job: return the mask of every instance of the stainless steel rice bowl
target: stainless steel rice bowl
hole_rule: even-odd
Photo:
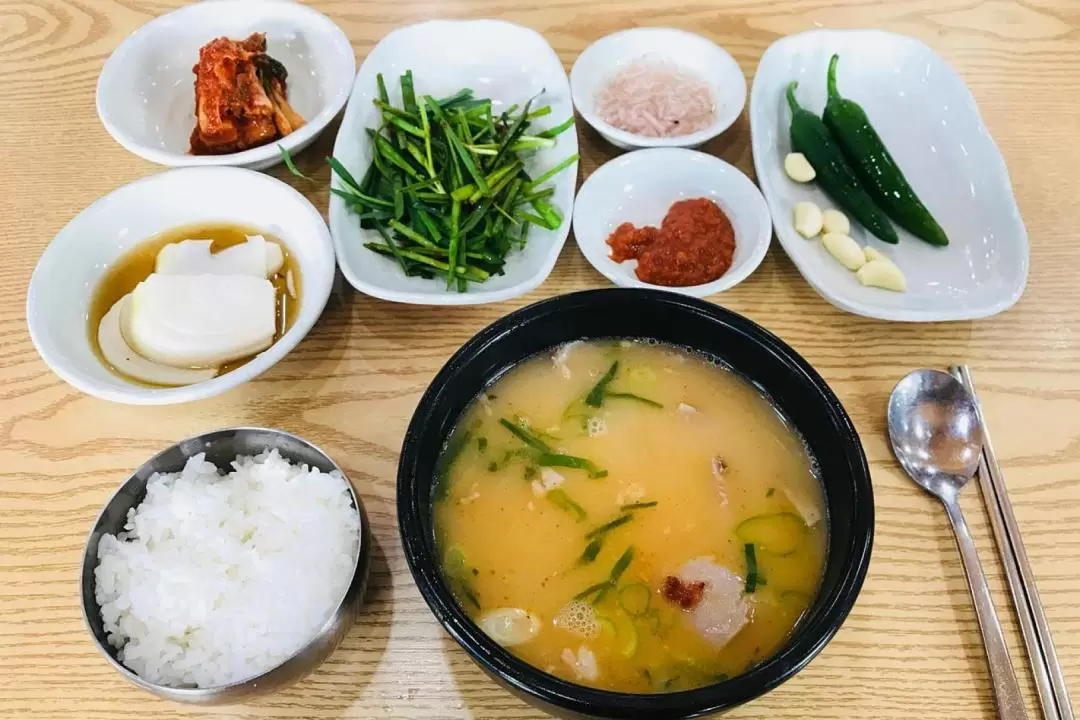
[[[321,450],[303,439],[279,430],[241,427],[213,431],[180,442],[159,453],[138,468],[108,501],[92,529],[85,548],[81,570],[81,594],[84,619],[97,648],[119,673],[132,683],[160,697],[184,703],[205,704],[233,703],[253,695],[275,691],[305,676],[321,664],[339,644],[356,617],[366,584],[370,564],[371,536],[366,514],[354,487],[340,467]],[[283,458],[295,464],[301,463],[328,473],[337,470],[346,479],[352,502],[360,520],[359,541],[350,581],[332,613],[304,646],[273,668],[248,680],[212,687],[172,687],[151,682],[132,671],[118,660],[118,650],[109,643],[95,593],[99,543],[103,535],[121,533],[130,509],[139,505],[146,496],[147,481],[156,473],[179,472],[191,456],[201,453],[219,468],[227,468],[238,455],[253,456],[275,448]]]

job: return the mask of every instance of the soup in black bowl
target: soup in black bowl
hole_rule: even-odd
[[[864,456],[852,424],[825,383],[792,349],[750,321],[701,301],[644,290],[604,290],[564,296],[514,312],[477,335],[446,364],[421,401],[405,439],[399,473],[399,523],[408,561],[424,598],[448,631],[488,673],[526,697],[563,713],[610,717],[686,717],[727,709],[772,689],[804,666],[834,634],[852,606],[866,572],[873,533],[872,493]]]

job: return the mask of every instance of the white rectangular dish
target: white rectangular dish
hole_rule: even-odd
[[[382,39],[361,65],[334,148],[334,156],[356,177],[362,176],[371,160],[371,150],[364,128],[380,126],[380,113],[372,102],[377,93],[376,74],[383,74],[392,104],[401,105],[399,77],[411,69],[417,94],[444,98],[464,88],[472,89],[476,97],[493,99],[495,112],[525,101],[543,91],[535,103],[551,105],[552,113],[536,122],[537,130],[558,125],[574,115],[568,79],[559,58],[544,38],[533,30],[502,21],[478,20],[474,21],[430,21],[395,30]],[[395,262],[363,247],[365,242],[381,240],[376,230],[364,230],[341,198],[332,194],[329,206],[329,224],[341,272],[355,289],[373,296],[402,303],[441,305],[479,304],[506,300],[536,289],[551,272],[569,232],[578,166],[576,162],[549,181],[555,189],[551,202],[565,218],[557,231],[531,226],[525,250],[510,250],[504,273],[483,283],[471,283],[466,293],[447,290],[444,281],[405,276]],[[533,178],[579,151],[575,129],[560,134],[554,147],[538,151],[525,165]]]
[[[970,91],[951,67],[920,40],[875,30],[833,31],[820,30],[783,38],[768,48],[761,61],[752,86],[750,109],[753,155],[759,183],[769,205],[778,239],[809,284],[830,303],[849,312],[883,320],[924,322],[983,318],[1006,310],[1018,301],[1026,284],[1029,262],[1028,240],[1002,156],[983,123]],[[908,290],[902,294],[864,286],[826,252],[819,241],[807,241],[795,231],[792,222],[793,206],[806,199],[824,208],[838,207],[816,184],[799,185],[784,175],[783,158],[791,149],[789,133],[791,116],[784,95],[789,81],[798,81],[797,97],[802,107],[820,115],[826,100],[826,65],[834,52],[840,55],[837,77],[840,94],[860,104],[916,192],[950,237],[949,247],[935,248],[899,228],[900,244],[887,245],[853,222],[852,235],[860,244],[873,246],[891,258],[906,275]]]

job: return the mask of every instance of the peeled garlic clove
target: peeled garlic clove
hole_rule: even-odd
[[[153,362],[141,356],[127,344],[121,331],[121,318],[130,299],[130,293],[118,300],[100,321],[98,331],[98,345],[105,360],[120,373],[136,380],[150,384],[164,386],[180,386],[193,384],[211,379],[217,375],[217,368],[198,369],[178,368]]]
[[[497,608],[484,613],[479,619],[478,623],[482,630],[497,643],[504,647],[511,647],[522,644],[532,639],[539,633],[541,626],[539,618],[519,608]]]
[[[823,228],[825,233],[836,233],[846,235],[850,235],[850,221],[844,213],[834,209],[828,209],[823,212]]]
[[[888,257],[876,249],[870,246],[865,246],[863,250],[867,263],[876,260],[883,260],[881,261],[891,262]]]
[[[856,272],[856,276],[863,285],[885,289],[898,292],[906,292],[906,280],[900,269],[890,261],[884,260],[872,260],[864,265]]]
[[[796,204],[794,208],[794,226],[797,232],[805,238],[809,239],[815,237],[821,232],[823,225],[823,216],[820,208],[813,203],[808,201],[804,201]]]
[[[846,235],[835,233],[827,233],[822,237],[822,242],[826,250],[840,263],[850,270],[859,270],[866,262],[866,258],[862,249],[854,239]]]
[[[153,273],[133,290],[122,328],[125,339],[143,357],[156,362],[181,368],[216,366],[256,354],[271,345],[276,328],[276,294],[273,285],[265,278],[248,275],[166,275]]]
[[[802,153],[793,152],[786,155],[784,162],[784,169],[787,176],[795,182],[806,183],[814,180],[816,176],[816,172],[807,159]]]

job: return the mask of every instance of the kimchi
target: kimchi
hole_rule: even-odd
[[[267,54],[265,33],[254,33],[242,42],[219,37],[200,48],[198,63],[192,68],[195,75],[196,125],[191,136],[191,153],[197,155],[223,154],[237,152],[272,142],[293,132],[304,124],[304,119],[292,109],[287,100],[287,69]]]

